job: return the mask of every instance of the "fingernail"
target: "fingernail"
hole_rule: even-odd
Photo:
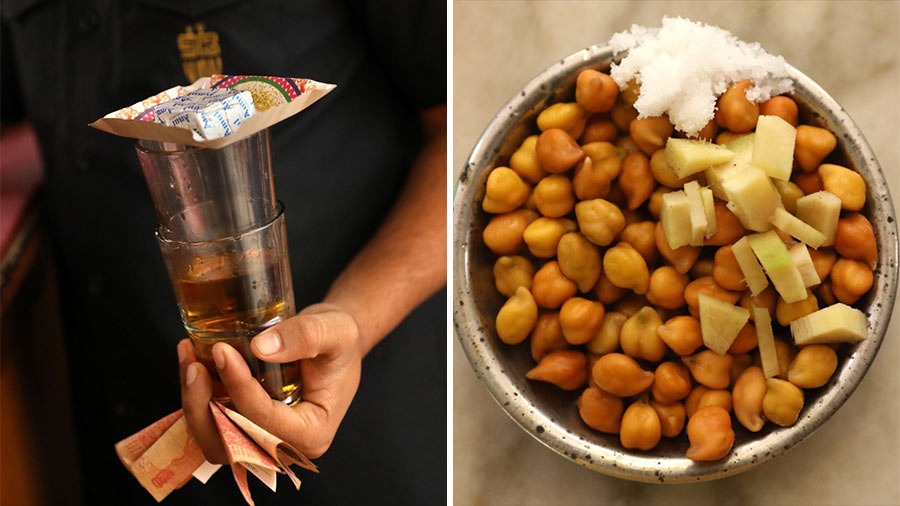
[[[220,370],[224,369],[225,365],[225,357],[224,352],[221,348],[221,346],[213,346],[212,351],[213,358],[217,368]]]
[[[196,380],[198,372],[197,367],[201,364],[197,363],[191,363],[187,368],[185,376],[185,386],[190,386]]]
[[[255,337],[253,341],[256,348],[262,355],[271,355],[280,351],[282,347],[282,342],[280,336],[274,331],[269,331]]]

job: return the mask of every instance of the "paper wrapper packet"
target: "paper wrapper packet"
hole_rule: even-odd
[[[262,76],[228,75],[214,75],[200,79],[188,86],[175,86],[122,109],[112,112],[90,124],[94,128],[119,136],[216,149],[220,148],[267,128],[304,110],[334,89],[336,85],[318,82],[310,79]],[[253,100],[254,113],[245,118],[240,118],[239,123],[230,128],[230,133],[219,138],[203,140],[202,134],[195,137],[196,129],[184,128],[180,125],[167,125],[156,120],[157,112],[167,108],[170,101],[201,90],[213,90],[226,89],[249,93]]]
[[[116,452],[124,465],[138,480],[143,487],[159,502],[186,483],[193,477],[204,483],[222,466],[207,463],[200,448],[188,429],[182,411],[178,410],[115,445]],[[272,490],[276,491],[277,473],[287,474],[298,491],[301,483],[290,467],[294,464],[317,473],[316,465],[291,446],[269,433],[238,413],[216,402],[211,402],[210,407],[224,444],[234,479],[248,504],[253,505],[247,481],[247,471],[256,476]]]
[[[234,134],[240,127],[243,122],[253,116],[256,112],[253,99],[250,92],[223,88],[209,88],[196,90],[156,106],[152,110],[155,115],[156,121],[168,126],[173,126],[190,129],[196,141],[214,140]]]

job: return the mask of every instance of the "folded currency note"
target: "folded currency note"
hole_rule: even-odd
[[[145,489],[159,502],[194,477],[204,484],[221,466],[207,462],[198,444],[188,429],[182,410],[178,410],[116,444],[115,449],[121,461]],[[252,506],[254,503],[250,494],[247,479],[247,471],[258,478],[272,490],[276,490],[277,473],[287,474],[298,491],[301,483],[290,466],[295,464],[310,471],[319,472],[314,464],[293,447],[258,426],[243,416],[219,403],[212,401],[210,407],[224,444],[233,476],[247,503]]]

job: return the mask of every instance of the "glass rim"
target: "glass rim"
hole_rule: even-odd
[[[140,144],[142,140],[138,139],[134,144],[136,150],[142,154],[159,157],[193,153],[200,151],[208,150],[208,148],[170,143],[179,147],[172,150],[154,151],[145,147]],[[153,141],[156,142],[167,142],[165,141]]]
[[[181,240],[168,237],[164,234],[167,232],[171,234],[170,230],[161,224],[157,225],[154,234],[158,242],[171,245],[188,245],[192,247],[239,241],[244,237],[253,234],[258,233],[263,230],[270,227],[276,222],[283,219],[285,210],[283,204],[280,200],[276,200],[275,215],[264,223],[256,227],[225,237],[215,239],[196,241]]]
[[[142,154],[161,157],[196,153],[202,151],[213,151],[230,147],[238,143],[246,141],[254,137],[261,136],[268,137],[268,129],[266,128],[248,135],[236,140],[229,144],[220,148],[210,148],[198,146],[178,144],[173,142],[150,139],[137,139],[134,144],[136,150]],[[171,144],[178,147],[176,149],[157,151],[151,150],[141,145],[141,141],[148,141]]]

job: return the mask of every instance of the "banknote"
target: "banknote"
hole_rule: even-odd
[[[194,477],[204,484],[220,466],[207,462],[197,442],[191,434],[181,410],[170,414],[115,445],[116,452],[124,466],[135,476],[140,484],[159,502]],[[216,402],[210,402],[210,408],[224,444],[234,479],[248,504],[253,505],[247,481],[248,470],[275,492],[278,474],[286,474],[298,491],[301,483],[290,466],[295,465],[318,473],[317,468],[308,458],[291,446],[233,410]]]

